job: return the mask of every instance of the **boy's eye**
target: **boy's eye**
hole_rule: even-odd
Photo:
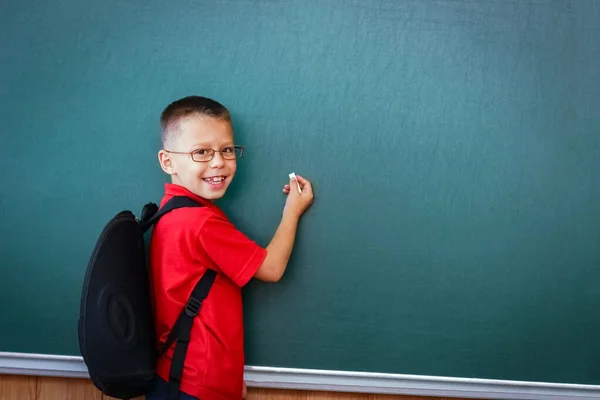
[[[224,147],[222,150],[223,153],[233,153],[234,151],[234,147],[232,146],[227,146],[229,147]]]
[[[210,153],[210,150],[206,149],[197,149],[195,153],[199,155],[206,155]]]

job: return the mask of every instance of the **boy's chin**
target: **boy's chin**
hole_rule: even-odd
[[[208,200],[217,200],[223,197],[224,196],[227,189],[227,185],[225,187],[219,190],[215,190],[210,188],[200,188],[203,189],[199,191],[198,195]]]
[[[200,197],[206,198],[204,199],[208,200],[216,200],[220,199],[224,196],[225,192],[218,194],[208,194]]]
[[[203,181],[201,182],[195,182],[188,186],[184,184],[183,186],[188,188],[194,194],[207,200],[217,200],[223,197],[225,193],[229,186],[229,182],[226,182],[222,187],[218,188],[213,187],[208,183]]]

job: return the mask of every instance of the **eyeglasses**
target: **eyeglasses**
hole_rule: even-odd
[[[180,152],[163,150],[168,153],[179,154],[186,154],[190,155],[193,161],[198,162],[207,162],[212,160],[216,152],[220,152],[223,159],[228,160],[233,160],[241,157],[244,150],[244,146],[229,146],[225,147],[220,150],[216,150],[209,148],[205,148],[197,149],[191,152]]]

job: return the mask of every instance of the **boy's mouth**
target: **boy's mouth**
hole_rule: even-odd
[[[226,178],[225,176],[217,176],[213,177],[203,178],[203,180],[210,184],[214,185],[218,185],[224,182]]]

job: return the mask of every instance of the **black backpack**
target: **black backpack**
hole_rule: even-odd
[[[175,399],[178,393],[193,320],[200,310],[202,302],[208,294],[216,275],[215,271],[209,269],[198,282],[162,348],[157,350],[150,293],[150,285],[143,234],[165,214],[177,208],[203,206],[189,198],[177,196],[171,199],[159,210],[155,203],[145,205],[140,221],[129,211],[121,211],[107,223],[98,239],[89,261],[83,285],[78,325],[79,347],[93,384],[107,396],[125,400],[149,394],[156,371],[156,362],[172,344],[176,342],[170,373],[170,399]]]

